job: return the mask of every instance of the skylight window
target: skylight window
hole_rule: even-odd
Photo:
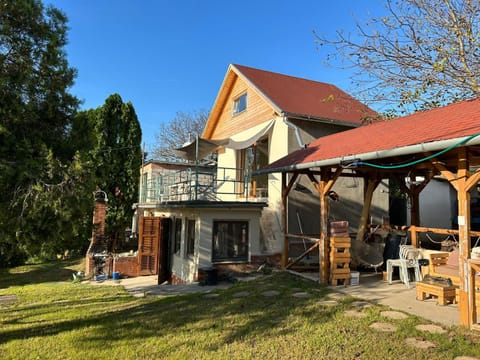
[[[233,110],[233,115],[235,115],[242,112],[246,110],[247,106],[247,93],[245,93],[234,99]]]

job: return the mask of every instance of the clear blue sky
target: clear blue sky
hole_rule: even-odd
[[[132,101],[139,118],[147,151],[154,145],[160,123],[172,121],[177,111],[188,112],[212,107],[229,64],[234,63],[334,84],[348,92],[350,84],[346,70],[328,68],[323,64],[324,56],[317,48],[312,31],[331,36],[337,30],[353,31],[355,20],[361,21],[385,13],[384,0],[245,0],[238,2],[216,0],[43,0],[63,10],[69,18],[69,44],[66,49],[70,65],[78,70],[78,76],[71,92],[85,102],[81,107],[88,109],[100,106],[110,94],[119,93],[125,102]]]

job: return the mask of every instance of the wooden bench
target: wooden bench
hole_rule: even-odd
[[[451,280],[454,285],[458,286],[460,285],[459,270],[459,255],[458,250],[455,250],[451,252],[442,252],[434,253],[430,254],[429,259],[429,275],[438,277],[447,278]]]
[[[456,303],[456,286],[443,286],[438,284],[434,284],[421,282],[416,282],[417,300],[423,301],[433,296],[438,297],[438,305],[446,305],[448,301],[448,303]]]

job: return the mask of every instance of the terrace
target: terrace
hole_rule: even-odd
[[[197,166],[193,165],[183,169],[160,174],[151,171],[142,181],[140,196],[140,203],[161,203],[199,201],[209,201],[213,202],[226,201],[255,202],[267,202],[268,195],[267,191],[267,187],[258,187],[256,181],[251,176],[249,172],[241,168],[228,168],[212,166]]]

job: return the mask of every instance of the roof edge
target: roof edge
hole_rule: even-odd
[[[252,173],[253,176],[278,172],[290,172],[309,169],[307,168],[318,167],[337,165],[341,162],[365,161],[380,159],[394,156],[409,155],[422,152],[434,151],[438,151],[446,149],[450,147],[456,147],[460,144],[465,145],[480,145],[480,132],[469,136],[445,140],[435,141],[417,144],[391,149],[374,151],[366,153],[356,154],[329,159],[314,161],[308,163],[296,164],[280,167],[260,169]]]

